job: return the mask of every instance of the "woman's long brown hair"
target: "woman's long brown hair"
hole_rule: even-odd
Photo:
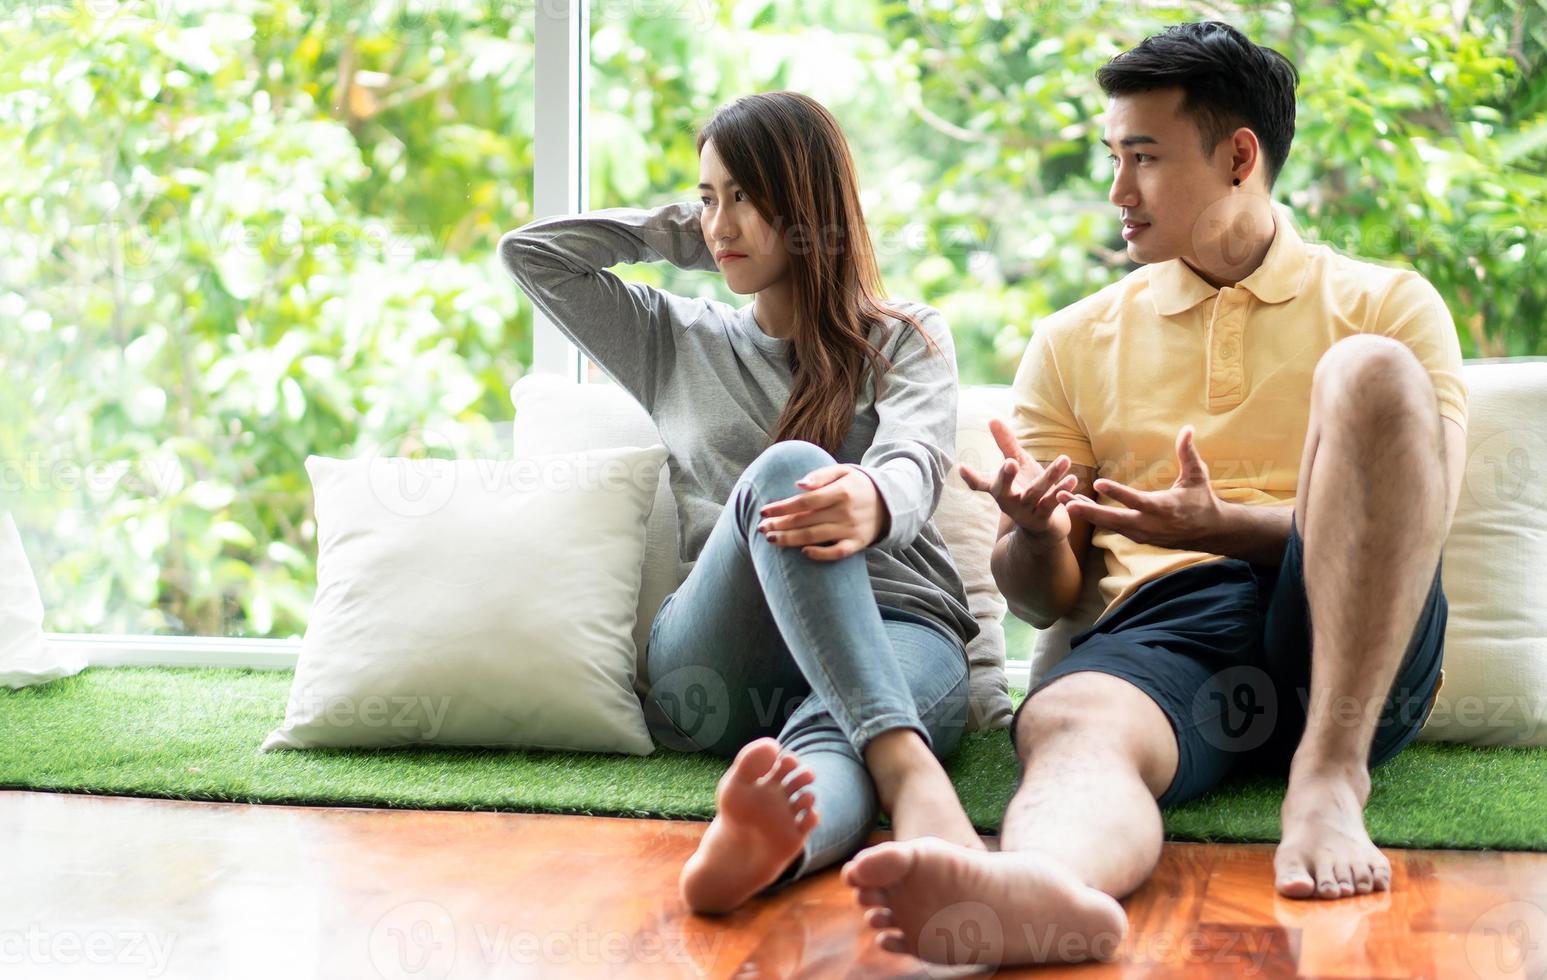
[[[728,172],[788,249],[794,316],[791,346],[792,390],[771,439],[808,441],[836,454],[851,426],[867,364],[875,373],[879,399],[881,377],[892,365],[868,339],[872,329],[894,318],[917,330],[932,350],[940,350],[914,317],[882,303],[882,283],[860,204],[854,166],[846,141],[835,119],[820,103],[797,92],[774,92],[743,97],[721,108],[697,136],[698,151],[711,139]]]

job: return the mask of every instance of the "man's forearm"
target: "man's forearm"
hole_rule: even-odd
[[[1040,629],[1046,628],[1068,611],[1077,601],[1081,586],[1081,569],[1074,556],[1066,536],[1053,539],[1034,539],[1018,528],[998,539],[992,554],[991,567],[997,584],[1012,613]]]
[[[1265,565],[1276,565],[1281,561],[1289,536],[1294,509],[1293,504],[1271,505],[1247,505],[1220,502],[1221,518],[1216,532],[1196,544],[1196,550]]]

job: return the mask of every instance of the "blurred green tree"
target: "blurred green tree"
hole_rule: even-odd
[[[531,360],[531,308],[491,261],[498,234],[531,219],[533,6],[523,0],[366,0],[319,6],[288,0],[126,0],[116,3],[42,1],[0,13],[0,279],[0,491],[12,499],[41,577],[52,629],[283,636],[303,630],[315,577],[307,454],[500,452],[510,385]],[[747,92],[790,86],[822,99],[846,126],[860,168],[867,214],[890,293],[936,304],[953,324],[964,383],[1008,382],[1036,320],[1127,273],[1098,130],[1103,104],[1093,73],[1107,58],[1180,19],[1225,18],[1294,59],[1302,74],[1297,142],[1276,190],[1309,234],[1356,255],[1418,268],[1446,297],[1468,356],[1547,354],[1547,71],[1547,0],[1193,2],[1085,0],[1064,4],[887,0],[834,4],[803,0],[637,0],[593,5],[590,205],[648,205],[695,195],[694,131],[724,101]],[[628,277],[733,300],[715,276],[636,266]]]

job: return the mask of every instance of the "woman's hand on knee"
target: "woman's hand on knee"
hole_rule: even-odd
[[[835,561],[862,551],[883,536],[889,523],[889,514],[874,482],[859,468],[849,464],[837,464],[812,471],[796,483],[806,492],[766,505],[760,513],[761,521],[756,528],[772,543],[781,547],[800,547],[806,556],[815,560]]]

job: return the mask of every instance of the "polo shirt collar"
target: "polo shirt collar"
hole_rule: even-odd
[[[1304,284],[1309,267],[1308,249],[1295,229],[1288,209],[1274,203],[1275,237],[1260,266],[1237,285],[1250,291],[1261,302],[1272,304],[1285,302],[1297,296]],[[1178,315],[1217,293],[1218,289],[1204,280],[1178,257],[1151,267],[1151,290],[1156,312],[1164,317]]]

